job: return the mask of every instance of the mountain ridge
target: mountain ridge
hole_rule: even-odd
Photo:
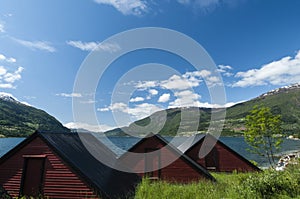
[[[300,136],[300,83],[289,85],[270,91],[250,100],[236,104],[226,109],[226,117],[222,133],[222,135],[242,135],[243,131],[245,128],[245,116],[248,115],[254,106],[265,106],[270,107],[273,114],[278,114],[282,115],[283,126],[282,124],[283,134]],[[181,112],[179,108],[175,108],[171,109],[166,109],[167,117],[166,123],[159,133],[162,135],[171,136],[177,135],[178,129],[180,125]],[[200,116],[199,124],[197,132],[206,132],[210,124],[211,114],[212,111],[216,111],[219,109],[213,108],[189,107],[190,110],[198,109]],[[124,132],[132,131],[131,127],[135,125],[145,126],[149,124],[151,120],[150,118],[155,118],[159,111],[150,116],[134,122],[127,127],[113,129],[105,132],[106,135],[112,136],[127,135]],[[186,128],[186,132],[182,131],[180,135],[184,135],[194,132],[189,132],[189,127],[183,127]]]
[[[62,132],[70,132],[70,130],[62,125],[58,120],[44,111],[28,105],[24,103],[20,102],[11,95],[6,93],[0,93],[0,135],[7,137],[24,137],[28,136],[37,130],[41,131]]]

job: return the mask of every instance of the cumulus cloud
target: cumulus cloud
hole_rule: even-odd
[[[64,124],[64,126],[70,129],[83,129],[93,132],[104,132],[112,129],[115,128],[107,125],[95,125],[84,123],[73,122],[69,122],[69,123]]]
[[[0,88],[4,88],[9,89],[15,88],[17,87],[13,84],[17,81],[21,79],[21,74],[24,69],[23,67],[18,67],[17,70],[13,71],[9,71],[8,69],[3,66],[0,66]]]
[[[5,66],[0,66],[0,77],[8,72],[7,71],[4,67]]]
[[[159,86],[159,81],[141,81],[137,82],[137,83],[135,87],[139,89],[140,90],[145,90],[149,88],[153,88],[154,87]]]
[[[97,110],[101,112],[109,111],[116,112],[114,113],[119,112],[127,114],[131,117],[132,117],[136,120],[138,120],[148,116],[157,111],[162,110],[161,108],[153,104],[148,103],[144,103],[135,105],[132,107],[130,107],[126,104],[122,102],[117,102],[119,103],[114,103],[107,107],[103,108],[98,108]]]
[[[273,85],[286,85],[300,82],[300,49],[294,57],[289,56],[281,58],[280,60],[274,61],[267,64],[263,65],[258,69],[253,69],[243,72],[238,72],[234,77],[241,79],[231,85],[234,87],[245,87],[250,86]]]
[[[223,75],[227,77],[229,77],[233,76],[233,73],[229,72],[230,71],[233,69],[231,66],[227,65],[219,65],[217,71]]]
[[[0,33],[4,33],[5,31],[4,26],[1,22],[0,20]]]
[[[159,97],[158,102],[164,103],[169,101],[170,99],[170,94],[169,93],[165,93],[163,94]]]
[[[5,60],[7,58],[2,54],[0,54],[0,60]]]
[[[162,110],[161,108],[153,104],[147,103],[142,103],[144,104],[139,104],[133,107],[128,109],[128,114],[132,116],[137,120],[144,118],[158,111]]]
[[[132,98],[131,97],[130,102],[141,102],[145,100],[143,97],[134,97],[136,98]]]
[[[7,73],[3,75],[3,80],[8,83],[12,83],[11,84],[15,82],[16,81],[21,79],[21,74],[24,69],[23,67],[19,67],[15,72],[11,73]]]
[[[185,90],[183,91],[179,91],[174,93],[174,96],[177,98],[172,102],[170,102],[169,107],[169,108],[180,107],[184,107],[199,106],[199,99],[202,97],[198,94],[193,92],[194,91],[189,90]]]
[[[82,94],[80,93],[60,93],[56,94],[56,96],[67,97],[78,98],[82,97]]]
[[[139,16],[147,12],[148,7],[146,1],[142,0],[93,0],[97,3],[100,4],[104,4],[112,6],[120,12],[125,15],[134,15]]]
[[[158,94],[158,91],[155,89],[149,89],[149,94],[154,96]]]
[[[17,60],[15,58],[11,57],[7,58],[5,55],[1,54],[0,55],[0,61],[5,61],[9,63],[16,63]]]
[[[162,88],[174,90],[176,89],[181,90],[187,89],[193,87],[199,86],[199,83],[203,80],[198,79],[193,77],[189,79],[181,76],[175,75],[174,75],[167,80],[161,81],[160,85]]]
[[[174,75],[167,79],[168,80],[152,81],[140,81],[136,83],[135,87],[140,90],[144,90],[151,89],[158,87],[165,89],[176,90],[184,90],[195,87],[199,86],[203,80],[204,79],[206,84],[210,87],[218,85],[222,83],[219,77],[213,75],[210,71],[206,70],[202,70],[200,71],[186,72],[185,74],[181,75]]]
[[[44,41],[31,41],[23,40],[15,38],[12,38],[13,40],[22,45],[33,50],[41,50],[49,52],[55,52],[56,50],[51,44],[50,42]]]
[[[109,43],[91,42],[73,41],[67,41],[66,43],[69,45],[82,50],[85,51],[101,50],[107,52],[115,52],[120,50],[121,49],[119,45],[117,44]]]

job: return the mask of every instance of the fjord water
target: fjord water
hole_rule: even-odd
[[[265,158],[251,153],[247,150],[248,146],[245,142],[243,137],[220,137],[221,141],[243,156],[249,160],[253,160],[257,162],[260,167],[267,167],[268,163]],[[99,136],[97,136],[102,142],[111,148],[116,154],[121,155],[128,149],[140,140],[139,138],[131,137],[107,137],[110,139],[104,139]],[[26,138],[0,138],[0,157],[2,156],[18,144]],[[300,140],[295,140],[285,139],[283,143],[280,151],[277,155],[279,158],[283,154],[287,154],[296,151],[300,151]],[[178,146],[185,141],[188,137],[165,137],[168,141],[172,141],[175,146]]]

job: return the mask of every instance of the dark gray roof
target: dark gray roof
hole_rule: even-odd
[[[203,140],[207,136],[209,136],[216,140],[216,142],[223,146],[225,148],[233,154],[241,159],[246,163],[256,170],[258,171],[261,170],[247,159],[237,152],[232,149],[214,136],[210,134],[197,134],[193,136],[192,136],[185,141],[185,142],[181,144],[178,148],[181,152],[186,154],[187,151],[192,149],[192,148]]]
[[[178,149],[178,148],[173,145],[160,135],[158,134],[154,134],[150,133],[148,136],[142,139],[131,148],[127,151],[131,152],[135,150],[134,149],[144,142],[148,138],[154,136],[161,142],[165,145],[167,145],[169,148],[170,149],[179,155],[178,157],[182,158],[189,164],[193,167],[197,169],[200,172],[208,179],[213,180],[211,181],[216,181],[216,180],[206,169],[186,155],[179,150]],[[122,159],[122,155],[120,158]]]
[[[141,179],[136,174],[119,171],[108,166],[99,161],[87,150],[86,145],[95,152],[108,159],[115,164],[118,164],[115,154],[91,134],[87,133],[36,133],[52,147],[56,153],[57,153],[77,171],[80,173],[83,178],[95,188],[99,191],[101,196],[107,198],[123,198],[129,194],[135,192],[135,186],[139,183]],[[85,144],[84,146],[83,141]]]
[[[185,153],[188,149],[192,148],[192,147],[206,136],[206,134],[197,134],[195,135],[190,137],[183,143],[179,146],[178,147],[179,150],[183,153]]]

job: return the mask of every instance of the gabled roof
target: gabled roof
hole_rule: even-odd
[[[178,154],[178,157],[183,158],[183,160],[203,174],[206,178],[211,180],[216,181],[214,177],[203,167],[197,163],[189,157],[176,148],[175,146],[170,143],[164,138],[160,135],[158,134],[154,134],[150,133],[150,134],[138,142],[132,147],[128,150],[128,152],[132,152],[140,145],[144,143],[147,139],[147,138],[154,137],[165,146],[166,146],[173,152]],[[125,152],[120,158],[126,154]]]
[[[192,136],[185,141],[185,142],[181,144],[178,148],[181,152],[185,154],[198,144],[199,144],[204,141],[205,137],[208,136],[213,139],[219,144],[221,145],[233,154],[240,158],[241,159],[256,170],[260,171],[258,170],[261,170],[253,164],[247,159],[240,154],[235,151],[218,139],[212,135],[210,134],[197,134],[193,136]]]
[[[206,136],[206,134],[197,134],[193,136],[192,136],[185,140],[185,142],[183,142],[180,146],[179,144],[178,148],[182,153],[184,153],[191,148]]]
[[[88,183],[98,191],[102,197],[109,198],[122,198],[126,196],[131,192],[134,192],[136,185],[142,180],[136,174],[119,171],[108,166],[99,161],[94,157],[90,153],[82,142],[83,139],[85,144],[95,152],[104,156],[116,164],[118,164],[115,154],[91,134],[87,133],[43,133],[37,132],[26,139],[5,155],[0,159],[0,163],[13,153],[17,151],[36,137],[39,137],[43,140],[66,162]]]

